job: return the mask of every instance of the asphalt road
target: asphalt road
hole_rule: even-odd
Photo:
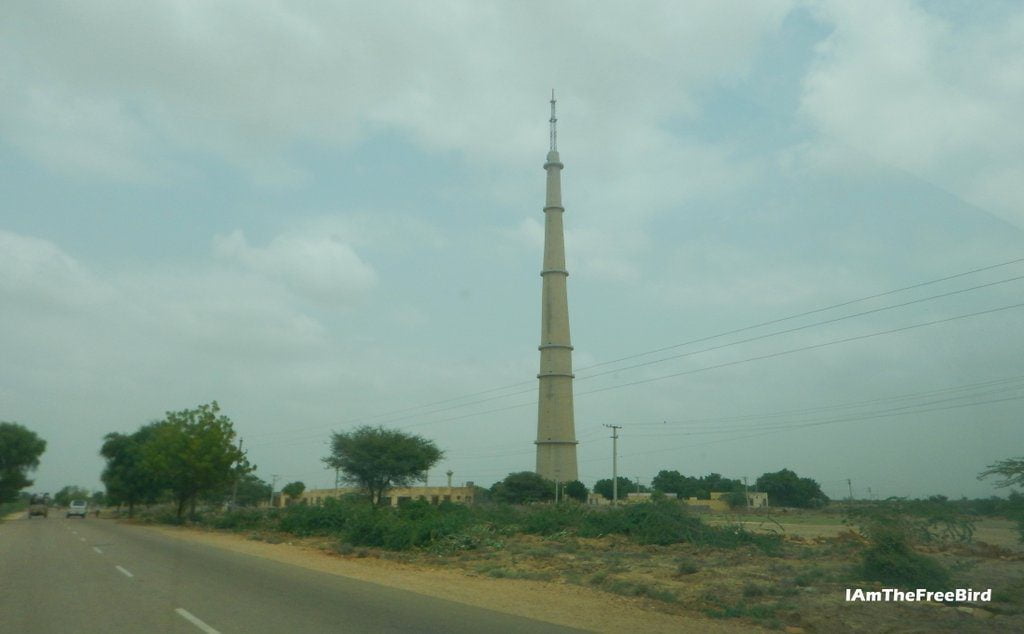
[[[52,512],[49,518],[20,519],[0,523],[0,631],[35,633],[136,633],[145,632],[204,633],[427,632],[459,633],[508,632],[536,633],[580,631],[546,623],[315,571],[167,537],[143,527],[123,525],[110,520],[69,519]]]

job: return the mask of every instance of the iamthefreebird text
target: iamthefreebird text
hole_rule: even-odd
[[[969,588],[962,588],[946,591],[931,591],[921,588],[913,590],[901,590],[893,588],[885,588],[874,591],[846,588],[846,598],[847,602],[920,602],[924,601],[943,602],[991,602],[992,589],[980,591]]]

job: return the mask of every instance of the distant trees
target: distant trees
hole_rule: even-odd
[[[72,485],[68,485],[60,489],[53,497],[53,502],[58,506],[68,506],[72,501],[81,500],[88,501],[92,497],[92,493],[89,489]]]
[[[535,472],[524,471],[509,474],[501,481],[494,484],[491,488],[490,497],[492,501],[513,504],[523,504],[533,502],[554,500],[555,483],[544,478]]]
[[[195,408],[167,413],[164,419],[147,425],[130,435],[116,433],[108,434],[99,453],[108,460],[102,476],[111,503],[128,503],[130,514],[135,503],[153,501],[164,491],[169,492],[177,505],[177,517],[181,518],[187,506],[194,515],[196,501],[201,495],[218,494],[224,495],[236,479],[253,470],[242,451],[235,446],[233,424],[229,418],[220,414],[219,404],[215,401]]]
[[[151,438],[155,427],[158,423],[151,423],[130,434],[110,433],[105,436],[99,454],[108,461],[101,475],[107,494],[107,501],[112,504],[128,506],[129,517],[133,517],[135,504],[154,502],[164,488],[156,473],[149,469],[144,460],[144,447]]]
[[[785,506],[803,508],[816,508],[824,506],[828,503],[829,499],[821,490],[819,484],[811,478],[801,478],[793,471],[786,469],[773,473],[765,473],[756,480],[756,489],[767,493],[770,501],[775,506]]]
[[[581,502],[586,502],[588,497],[589,492],[586,486],[582,482],[575,480],[565,484],[563,490],[565,497]]]
[[[255,506],[269,499],[271,492],[271,485],[262,480],[252,473],[245,473],[238,478],[237,489],[234,495],[235,504],[239,506]]]
[[[361,426],[350,432],[333,433],[331,444],[331,454],[322,459],[327,465],[340,470],[344,480],[361,488],[375,506],[384,502],[384,493],[393,486],[408,486],[423,479],[427,471],[443,457],[443,453],[433,442],[420,436],[374,426]]]
[[[301,497],[302,494],[305,490],[305,484],[299,480],[285,485],[282,489],[282,493],[292,500],[296,500]]]
[[[652,485],[655,490],[667,493],[675,493],[681,498],[689,498],[710,499],[710,492],[731,492],[743,490],[743,485],[739,480],[726,478],[716,473],[710,473],[705,476],[699,477],[686,476],[675,470],[670,471],[662,470],[652,479]]]
[[[625,499],[628,492],[637,492],[637,487],[636,483],[623,476],[618,476],[617,481],[617,491],[619,499]],[[597,481],[594,486],[593,491],[603,496],[607,499],[613,499],[613,481],[610,479],[602,479]],[[646,487],[641,486],[641,492],[646,491]]]
[[[0,421],[0,503],[9,502],[18,500],[20,490],[32,485],[33,481],[27,478],[27,474],[38,467],[40,457],[45,450],[47,444],[33,432],[18,423]]]

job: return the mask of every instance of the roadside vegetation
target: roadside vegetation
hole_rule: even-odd
[[[1024,630],[1024,551],[1010,543],[988,544],[976,540],[978,526],[1007,533],[1015,520],[1024,543],[1024,496],[1014,492],[1007,498],[950,500],[938,495],[923,500],[829,501],[815,481],[786,469],[763,475],[752,485],[789,508],[748,510],[744,483],[713,473],[698,478],[662,470],[648,488],[624,478],[600,481],[593,492],[603,498],[650,492],[649,498],[613,506],[585,504],[591,492],[580,482],[555,484],[531,472],[513,473],[487,490],[478,488],[474,505],[407,500],[395,508],[386,503],[388,488],[416,483],[444,454],[428,439],[374,426],[334,435],[325,463],[340,470],[343,480],[357,486],[362,493],[307,505],[302,481],[289,483],[280,492],[287,505],[255,506],[274,497],[240,452],[232,453],[230,420],[215,434],[197,434],[192,441],[215,451],[218,475],[202,486],[176,487],[166,459],[155,460],[153,451],[183,451],[190,443],[154,440],[166,436],[195,433],[189,422],[216,417],[215,403],[150,424],[132,435],[108,434],[103,451],[109,462],[103,477],[112,503],[126,503],[129,514],[142,504],[139,520],[237,532],[249,539],[272,543],[302,543],[342,558],[374,558],[460,569],[469,575],[573,584],[636,599],[665,612],[687,612],[793,631],[897,630],[910,619],[924,629],[968,631]],[[873,590],[892,587],[907,589],[993,588],[993,602],[982,605],[890,603],[873,605],[870,612],[845,600],[846,588]],[[700,514],[676,497],[709,498],[712,492],[725,492],[733,513]],[[1018,459],[993,464],[981,476],[999,475],[1008,486],[1021,484]]]
[[[0,503],[17,502],[20,498],[21,491],[34,483],[26,476],[38,467],[40,457],[45,451],[46,441],[38,437],[34,432],[15,422],[0,421]]]

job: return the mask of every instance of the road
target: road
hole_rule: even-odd
[[[318,632],[509,632],[536,633],[581,631],[330,574],[318,572],[203,545],[173,539],[142,527],[120,524],[112,520],[68,519],[51,512],[50,518],[19,519],[0,523],[0,631],[35,633],[111,633],[168,632],[188,634]]]

